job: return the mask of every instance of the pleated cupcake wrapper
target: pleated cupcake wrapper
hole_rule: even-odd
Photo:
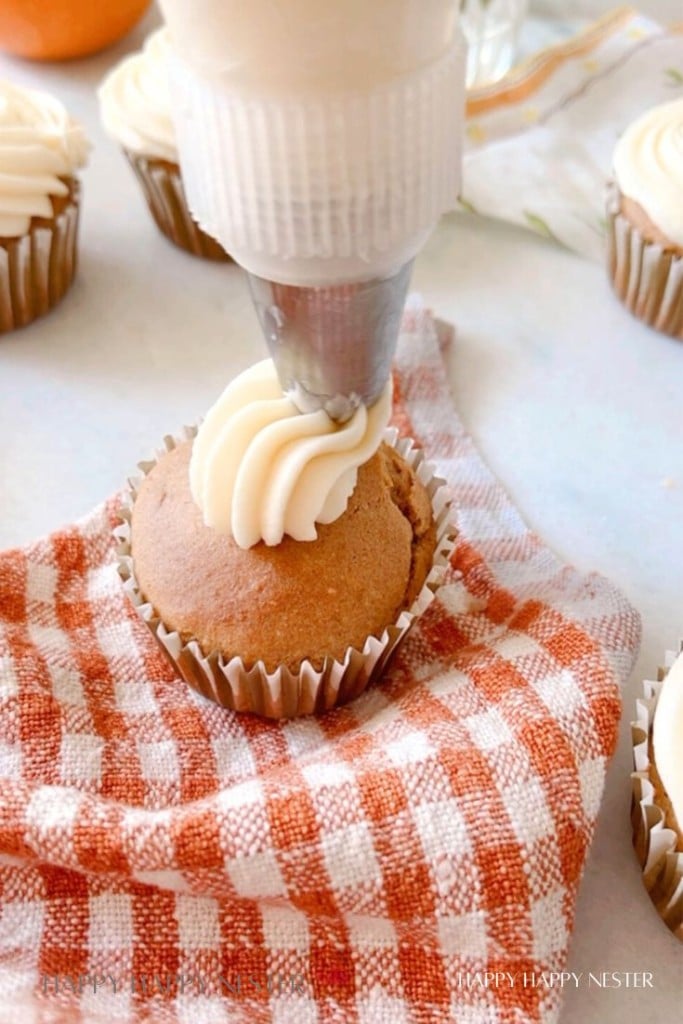
[[[667,251],[659,244],[647,241],[642,235],[620,211],[620,194],[616,184],[610,183],[607,193],[608,236],[608,269],[615,291],[626,306],[637,318],[661,332],[683,340],[683,257]]]
[[[666,812],[656,803],[657,795],[652,773],[651,740],[654,713],[662,682],[676,655],[667,651],[665,666],[659,669],[657,682],[646,680],[643,685],[644,696],[636,701],[636,721],[631,723],[634,770],[631,775],[632,785],[632,824],[634,848],[642,869],[643,881],[657,911],[671,931],[683,942],[683,854],[676,849],[678,834],[666,825]]]
[[[196,256],[218,262],[228,262],[230,258],[218,241],[203,231],[194,220],[189,210],[179,166],[163,160],[144,157],[124,149],[125,154],[141,186],[150,211],[160,231],[178,247]]]
[[[420,592],[410,608],[401,612],[396,621],[388,626],[380,637],[369,636],[361,650],[349,646],[342,660],[327,658],[319,670],[306,660],[295,673],[284,665],[269,673],[262,661],[248,667],[238,656],[227,661],[217,653],[206,653],[195,639],[185,643],[178,633],[168,630],[151,604],[145,601],[135,575],[130,542],[130,527],[132,508],[142,480],[152,469],[161,455],[195,436],[197,428],[185,428],[180,438],[165,437],[163,449],[152,460],[138,464],[143,476],[131,480],[121,512],[121,523],[115,532],[118,540],[118,569],[126,591],[137,611],[182,677],[197,692],[227,708],[277,719],[317,713],[352,700],[381,676],[389,660],[417,618],[425,612],[442,582],[455,544],[455,528],[451,519],[451,503],[445,482],[434,475],[434,470],[410,439],[400,438],[394,429],[388,430],[384,438],[411,466],[430,496],[437,533],[437,543],[432,567]]]
[[[0,334],[27,325],[53,308],[69,289],[77,269],[77,244],[80,188],[75,179],[70,185],[70,196],[66,207],[51,220],[37,219],[26,234],[15,238],[6,238],[0,241]]]

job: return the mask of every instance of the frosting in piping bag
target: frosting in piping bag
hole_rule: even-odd
[[[391,385],[390,381],[379,399],[369,410],[361,406],[350,421],[340,425],[331,420],[324,411],[302,414],[283,393],[272,360],[263,360],[235,378],[207,414],[194,441],[190,469],[190,485],[193,498],[202,511],[205,525],[232,536],[239,547],[248,548],[262,540],[269,545],[279,544],[285,534],[299,541],[316,540],[316,523],[331,523],[343,513],[355,485],[358,468],[374,454],[380,443],[391,412]]]
[[[328,89],[365,89],[419,69],[440,58],[451,45],[458,16],[458,5],[451,0],[303,0],[253,0],[246,6],[242,0],[161,0],[160,4],[171,34],[173,49],[207,75],[218,75],[230,86],[268,92],[292,91],[317,96]]]
[[[64,196],[69,189],[62,179],[72,176],[86,161],[89,145],[83,129],[71,118],[59,100],[46,93],[21,88],[0,80],[0,237],[17,237],[29,231],[32,216],[50,218],[53,214],[50,196]]]
[[[638,203],[656,226],[675,244],[683,247],[683,98],[656,106],[649,110],[627,128],[617,144],[614,156],[614,171],[617,184],[622,194]]]

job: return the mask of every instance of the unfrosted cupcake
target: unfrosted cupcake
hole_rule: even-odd
[[[145,477],[136,487],[122,554],[122,573],[136,604],[186,680],[200,692],[229,707],[279,718],[319,711],[357,695],[377,676],[417,615],[427,606],[444,570],[451,542],[445,490],[410,442],[382,441],[391,406],[390,386],[371,410],[360,409],[349,423],[337,426],[322,412],[302,415],[282,392],[269,359],[238,377],[210,411],[194,440],[171,442],[159,459],[144,467]]]
[[[82,129],[68,114],[62,104],[51,95],[0,81],[0,333],[26,325],[55,306],[70,287],[76,271],[80,187],[76,172],[86,163],[89,145]]]
[[[608,188],[607,206],[609,229],[609,272],[616,293],[634,315],[657,330],[683,340],[683,98],[650,109],[628,127],[618,142],[613,158],[614,180]]]
[[[638,720],[634,725],[634,802],[633,806],[634,844],[643,869],[644,882],[658,911],[671,930],[683,941],[683,651],[676,658],[673,654],[667,655],[667,665],[660,670],[658,684],[645,683],[645,700],[638,702]]]
[[[229,258],[219,243],[203,231],[193,219],[187,205],[178,159],[166,66],[168,51],[167,29],[160,28],[148,37],[141,52],[126,57],[109,72],[98,90],[102,122],[107,133],[119,143],[140,184],[150,211],[160,231],[179,247],[195,255],[217,261],[225,261]]]

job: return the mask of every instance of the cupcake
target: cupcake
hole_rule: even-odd
[[[302,415],[282,392],[271,360],[263,361],[236,379],[210,411],[195,437],[170,442],[159,458],[142,467],[146,476],[135,486],[123,536],[120,570],[134,602],[184,678],[198,691],[228,707],[278,718],[319,711],[355,697],[378,675],[415,618],[427,606],[443,573],[451,542],[446,496],[419,452],[390,434],[383,440],[391,406],[391,386],[368,412],[362,406],[348,424],[336,425],[323,411]]]
[[[98,90],[102,122],[107,133],[119,143],[139,182],[151,213],[160,231],[177,246],[194,255],[217,261],[225,261],[229,258],[220,244],[197,225],[188,209],[179,165],[167,75],[168,39],[166,29],[162,27],[148,37],[141,52],[129,56],[115,66],[106,77]]]
[[[677,99],[649,110],[627,128],[617,144],[613,160],[614,180],[608,187],[607,205],[608,221],[608,261],[609,273],[616,293],[634,315],[657,330],[683,341],[683,99]]]
[[[60,102],[46,93],[21,88],[8,82],[0,82],[0,333],[26,325],[55,306],[70,287],[76,271],[80,187],[76,174],[85,163],[90,146],[81,127],[71,119]]]
[[[683,651],[676,657],[672,654],[667,657],[668,666],[660,670],[657,684],[645,683],[645,699],[638,703],[638,720],[633,726],[634,754],[633,793],[633,809],[634,843],[643,871],[644,882],[658,911],[670,929],[683,941],[683,744]]]

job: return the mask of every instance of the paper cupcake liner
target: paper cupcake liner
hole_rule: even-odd
[[[616,184],[610,183],[607,194],[608,242],[608,270],[615,292],[634,316],[659,331],[683,341],[683,257],[664,249],[660,244],[647,241],[640,232],[620,211],[620,194]]]
[[[71,285],[77,268],[77,245],[80,187],[76,179],[68,179],[69,195],[62,201],[64,205],[52,218],[33,218],[28,232],[16,238],[0,238],[0,333],[25,326],[46,313],[60,301]]]
[[[179,166],[165,160],[148,158],[123,150],[141,186],[150,211],[159,230],[178,247],[196,256],[218,262],[228,262],[230,258],[218,241],[203,231],[192,218],[188,207]]]
[[[432,567],[420,592],[409,609],[402,611],[394,623],[388,625],[380,637],[369,635],[361,650],[350,646],[341,660],[327,658],[319,670],[306,660],[295,673],[284,665],[269,673],[262,660],[249,667],[237,656],[226,661],[219,653],[205,653],[195,639],[184,643],[178,633],[168,630],[151,604],[145,600],[135,575],[130,544],[130,528],[132,508],[142,481],[163,454],[195,436],[197,428],[185,428],[180,438],[165,437],[163,448],[152,460],[138,464],[143,476],[131,480],[120,513],[121,522],[115,533],[118,540],[118,571],[133,605],[183,679],[197,692],[227,708],[275,719],[289,718],[321,712],[354,699],[379,678],[396,649],[418,617],[424,613],[442,583],[455,543],[456,531],[451,519],[451,502],[445,482],[435,476],[433,467],[410,439],[399,438],[396,429],[387,430],[385,439],[411,466],[430,496],[437,533],[437,542]]]
[[[678,833],[668,826],[666,812],[657,802],[657,791],[651,754],[651,741],[653,717],[662,682],[675,658],[675,652],[667,652],[665,666],[659,669],[657,682],[646,680],[643,685],[644,696],[636,701],[636,721],[631,723],[634,770],[631,775],[632,785],[632,807],[631,814],[634,848],[642,870],[643,882],[659,915],[676,937],[683,941],[683,852],[677,851]]]

